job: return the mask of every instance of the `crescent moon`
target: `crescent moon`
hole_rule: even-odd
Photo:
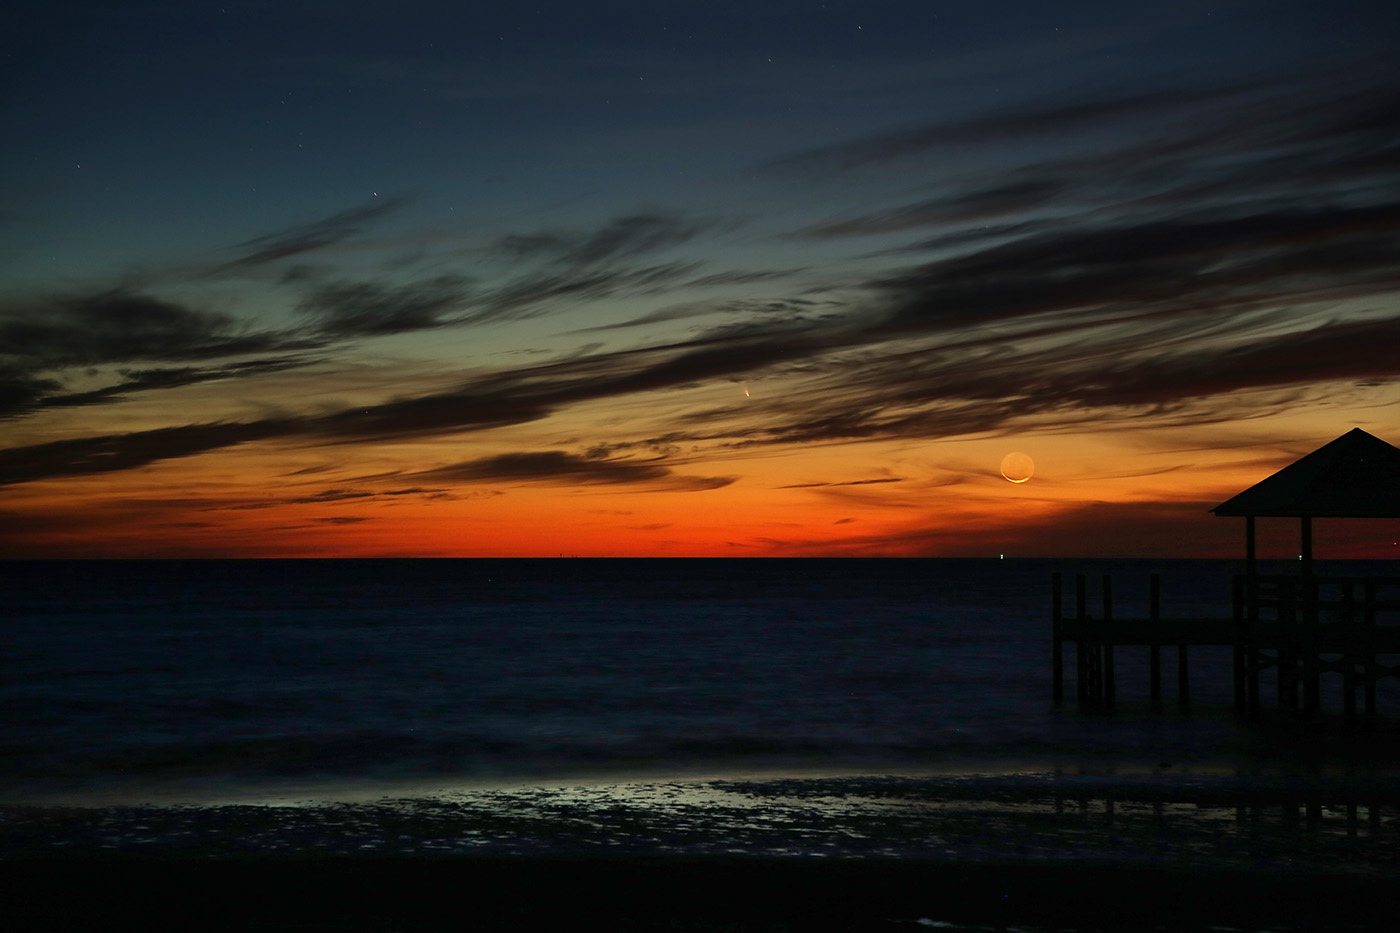
[[[1002,460],[1000,466],[1000,471],[1004,478],[1015,484],[1021,484],[1027,482],[1034,473],[1035,465],[1031,457],[1019,450],[1006,455]]]

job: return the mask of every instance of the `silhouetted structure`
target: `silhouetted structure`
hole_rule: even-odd
[[[1304,719],[1320,710],[1321,676],[1332,672],[1340,676],[1345,714],[1356,721],[1358,692],[1362,693],[1368,721],[1376,712],[1376,683],[1385,676],[1400,677],[1400,576],[1343,576],[1315,574],[1313,558],[1313,520],[1317,518],[1400,518],[1400,449],[1356,428],[1210,510],[1217,515],[1246,518],[1246,573],[1234,578],[1231,619],[1164,619],[1160,617],[1160,579],[1153,574],[1148,619],[1114,619],[1111,578],[1104,577],[1100,618],[1088,614],[1086,581],[1081,574],[1076,582],[1074,615],[1065,616],[1061,576],[1052,578],[1053,691],[1056,701],[1063,699],[1063,644],[1072,641],[1076,647],[1076,691],[1081,702],[1112,706],[1116,695],[1114,648],[1123,645],[1148,645],[1152,701],[1161,700],[1161,647],[1178,647],[1178,697],[1184,703],[1189,702],[1189,646],[1232,646],[1234,694],[1237,707],[1254,715],[1260,710],[1260,674],[1275,669],[1280,709]],[[1256,521],[1260,517],[1298,518],[1301,540],[1297,574],[1260,574],[1256,551]]]
[[[1242,624],[1237,646],[1241,648],[1247,707],[1253,712],[1259,708],[1259,674],[1270,667],[1277,669],[1279,704],[1297,716],[1311,716],[1320,706],[1320,675],[1333,671],[1342,677],[1345,708],[1349,717],[1355,717],[1357,690],[1363,691],[1367,715],[1375,714],[1375,683],[1384,676],[1400,676],[1400,662],[1382,663],[1381,655],[1400,653],[1400,626],[1382,624],[1382,616],[1400,610],[1400,599],[1383,597],[1400,591],[1400,577],[1318,576],[1313,569],[1313,520],[1319,518],[1400,518],[1400,450],[1357,427],[1212,509],[1217,516],[1245,517],[1247,570],[1236,613]],[[1298,518],[1300,525],[1299,573],[1295,574],[1259,574],[1256,550],[1256,521],[1258,517]]]
[[[1235,619],[1163,618],[1160,613],[1161,583],[1160,574],[1151,574],[1148,618],[1124,618],[1115,616],[1112,577],[1103,577],[1099,617],[1090,614],[1086,575],[1076,575],[1073,615],[1065,615],[1062,576],[1058,573],[1052,575],[1052,663],[1053,695],[1057,703],[1064,698],[1064,644],[1075,644],[1075,677],[1077,697],[1081,703],[1111,707],[1115,704],[1117,691],[1114,649],[1121,646],[1148,646],[1150,695],[1153,704],[1161,703],[1163,689],[1161,651],[1163,647],[1177,647],[1177,696],[1182,705],[1190,703],[1189,646],[1238,646],[1240,625]],[[1236,647],[1237,701],[1244,696],[1239,690],[1242,657]]]

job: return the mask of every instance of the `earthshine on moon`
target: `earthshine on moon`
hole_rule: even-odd
[[[1013,483],[1018,484],[1024,483],[1030,479],[1034,472],[1034,462],[1031,457],[1024,453],[1018,451],[1007,454],[1000,463],[1000,471],[1004,478]]]

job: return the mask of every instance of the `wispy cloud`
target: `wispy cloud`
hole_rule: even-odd
[[[1133,418],[1145,412],[1206,421],[1228,418],[1239,393],[1251,390],[1301,391],[1321,381],[1400,379],[1400,357],[1374,352],[1376,347],[1400,344],[1400,315],[1332,320],[1289,330],[1267,315],[1220,320],[1205,307],[1143,313],[1127,327],[1111,318],[1069,319],[1034,329],[1032,346],[1015,346],[1025,333],[959,347],[955,329],[943,321],[922,328],[945,342],[925,348],[884,345],[892,333],[888,324],[857,331],[696,340],[666,348],[598,354],[488,376],[444,392],[323,414],[171,428],[52,442],[0,450],[0,484],[128,469],[154,462],[256,441],[355,442],[391,437],[426,437],[543,419],[568,405],[760,371],[766,367],[862,346],[869,348],[857,366],[837,367],[802,393],[800,404],[769,400],[761,410],[730,409],[727,422],[702,421],[703,430],[681,426],[665,442],[726,438],[734,446],[896,437],[939,437],[995,430],[1013,419],[1036,415],[1067,425],[1102,419],[1113,409]],[[460,464],[458,479],[485,479],[495,470],[523,476],[590,476],[593,482],[659,479],[657,464],[589,460],[555,452]],[[918,332],[919,317],[892,332]]]
[[[1066,188],[1066,183],[1045,179],[1000,184],[980,189],[950,191],[947,195],[873,213],[821,223],[797,232],[794,237],[816,239],[887,234],[920,227],[987,221],[1039,208],[1054,201]]]
[[[951,322],[986,321],[1068,309],[1096,310],[1111,304],[1190,310],[1206,305],[1217,311],[1251,307],[1263,300],[1278,303],[1319,296],[1320,290],[1343,294],[1359,288],[1383,289],[1395,286],[1400,258],[1400,201],[1361,207],[1341,205],[1261,210],[1215,217],[1134,221],[1035,235],[949,259],[938,260],[873,283],[892,298],[893,313],[885,324],[892,331],[943,329]]]
[[[547,230],[524,234],[509,234],[496,239],[492,251],[514,260],[542,260],[571,266],[591,266],[633,258],[672,248],[718,226],[715,220],[699,220],[676,214],[644,213],[618,217],[593,230]]]
[[[462,323],[484,323],[538,316],[561,302],[577,303],[624,295],[637,296],[657,294],[691,275],[704,264],[698,261],[665,263],[641,267],[567,269],[522,275],[484,294],[461,319]]]
[[[305,326],[290,330],[247,329],[230,316],[124,290],[6,308],[0,316],[0,402],[11,412],[106,402],[128,393],[293,368],[324,357],[337,342],[530,316],[579,300],[664,293],[675,287],[762,285],[787,294],[735,295],[662,306],[612,327],[634,327],[723,312],[725,323],[679,340],[609,350],[593,347],[543,363],[474,374],[447,389],[372,404],[70,439],[0,449],[0,485],[100,473],[256,442],[323,445],[434,437],[539,421],[579,404],[767,376],[789,379],[801,390],[730,404],[676,402],[663,443],[725,448],[887,438],[935,438],[996,431],[1029,418],[1047,430],[1152,415],[1162,423],[1189,424],[1273,411],[1342,381],[1383,384],[1400,379],[1400,355],[1379,350],[1400,345],[1400,208],[1396,141],[1383,127],[1397,94],[1364,87],[1326,105],[1317,95],[1275,102],[1255,123],[1233,127],[1237,101],[1261,91],[1185,94],[1175,103],[1147,94],[979,118],[950,133],[888,134],[823,149],[817,163],[853,168],[954,139],[1040,132],[1057,113],[1073,126],[1132,121],[1180,107],[1220,106],[1207,131],[1183,124],[1156,136],[1170,143],[1157,152],[1137,138],[1111,150],[1151,153],[1119,169],[1104,155],[1027,161],[1009,181],[952,186],[940,195],[806,229],[824,239],[937,225],[878,270],[848,272],[819,301],[790,269],[713,271],[701,277],[699,260],[661,255],[718,228],[679,214],[628,214],[589,229],[504,235],[487,250],[519,263],[491,283],[450,276],[299,281]],[[601,455],[548,451],[509,453],[439,468],[441,482],[508,482],[716,489],[734,477],[683,477],[665,460],[619,457],[615,447]],[[373,206],[256,241],[258,262],[269,263],[352,235],[389,209]],[[110,386],[65,391],[63,369],[120,366]],[[1098,193],[1048,226],[1039,209],[1081,193],[1079,175]],[[1005,221],[976,236],[964,236],[956,222],[995,214]]]
[[[210,275],[219,275],[276,262],[342,242],[364,231],[367,227],[411,203],[413,198],[405,194],[378,198],[358,207],[345,210],[313,222],[258,237],[240,244],[243,254],[210,270]]]
[[[74,295],[16,300],[0,306],[0,418],[29,414],[42,408],[75,407],[120,401],[136,392],[171,389],[206,381],[250,376],[310,365],[346,342],[452,327],[461,327],[540,316],[567,304],[660,293],[694,277],[702,261],[673,261],[633,267],[628,260],[685,242],[716,224],[677,216],[625,215],[592,230],[532,235],[530,249],[518,244],[515,250],[551,259],[544,268],[513,274],[486,286],[459,272],[414,279],[401,273],[349,281],[322,270],[313,275],[296,274],[300,266],[287,269],[280,286],[301,293],[294,306],[303,322],[281,329],[252,325],[226,312],[199,307],[158,294],[163,287],[189,279],[186,271],[147,278],[141,290],[124,286]],[[407,203],[407,198],[389,198],[243,244],[262,247],[236,261],[204,268],[200,278],[220,278],[249,265],[268,266],[356,236]],[[101,379],[101,368],[122,366],[107,385],[68,391],[71,382]],[[151,365],[220,362],[220,366]],[[288,355],[315,350],[318,355]]]
[[[874,485],[904,482],[902,477],[886,477],[861,480],[829,482],[816,482],[784,485],[777,487],[785,489],[812,488],[821,488]]]
[[[779,297],[775,298],[730,298],[719,300],[697,301],[665,306],[648,313],[622,321],[578,329],[575,333],[585,333],[636,328],[661,323],[715,315],[741,318],[741,324],[729,328],[729,332],[737,336],[741,332],[751,334],[760,329],[779,327],[793,327],[819,319],[835,317],[841,306],[839,302],[816,300],[798,297]]]
[[[637,460],[599,456],[582,456],[558,450],[508,453],[450,465],[417,474],[438,481],[548,483],[570,485],[648,485],[669,491],[705,491],[729,485],[737,480],[736,476],[700,477],[676,475],[671,468],[656,460]]]
[[[307,338],[272,331],[252,331],[228,314],[200,310],[140,293],[118,289],[70,298],[28,302],[0,308],[0,354],[34,370],[140,361],[173,361],[186,362],[281,350],[314,348],[320,344]]]
[[[122,381],[98,389],[81,392],[64,393],[50,390],[33,400],[40,407],[76,407],[125,401],[131,393],[161,389],[171,389],[213,381],[252,377],[301,368],[309,365],[316,360],[303,357],[282,357],[269,359],[247,361],[210,368],[181,367],[139,370],[119,369],[119,373],[124,377]]]
[[[915,156],[936,148],[991,143],[1044,135],[1081,132],[1120,122],[1140,120],[1149,115],[1156,119],[1194,107],[1206,102],[1238,97],[1248,86],[1206,88],[1174,88],[1063,101],[1046,101],[960,119],[937,122],[807,150],[764,163],[761,168],[768,171],[807,172],[817,171],[844,172]]]
[[[66,407],[114,401],[125,393],[268,373],[311,364],[313,357],[285,355],[290,352],[322,349],[326,342],[306,334],[249,328],[230,315],[195,308],[128,290],[111,290],[76,297],[25,301],[0,308],[0,417],[22,414],[44,405]],[[210,366],[168,366],[120,368],[121,382],[77,393],[63,391],[62,372],[141,363],[201,363],[270,353],[283,355]]]
[[[341,338],[389,335],[444,327],[454,322],[448,315],[461,312],[469,303],[472,294],[470,280],[462,276],[446,275],[404,285],[391,285],[373,282],[339,282],[320,285],[312,290],[297,306],[298,311],[313,318],[315,332]]]
[[[249,442],[289,435],[296,429],[296,422],[289,420],[269,420],[244,423],[189,425],[134,432],[69,439],[0,450],[0,486],[56,477],[90,475],[132,469],[159,461],[179,458]]]
[[[434,502],[464,498],[450,492],[448,488],[414,487],[399,489],[384,489],[355,486],[331,488],[307,495],[269,496],[254,499],[236,498],[221,500],[207,500],[196,504],[201,511],[248,511],[270,509],[286,505],[333,505],[351,504],[357,506],[376,504],[393,504],[397,501],[415,499],[421,502]],[[399,478],[399,474],[392,474],[379,480]]]

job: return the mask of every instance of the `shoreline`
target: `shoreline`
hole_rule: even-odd
[[[1400,781],[1400,732],[1310,735],[1277,732],[1267,755],[1223,755],[1166,761],[1154,755],[1080,752],[1074,755],[953,755],[936,762],[882,761],[830,766],[804,762],[756,762],[746,765],[620,763],[610,767],[393,778],[288,778],[190,775],[152,780],[61,782],[51,775],[42,782],[0,785],[0,807],[110,808],[117,807],[315,806],[400,799],[609,786],[613,787],[730,782],[849,780],[896,778],[913,781],[1099,779],[1105,782],[1157,780],[1173,783],[1185,779],[1234,779],[1252,783],[1286,780],[1317,781]]]
[[[583,927],[711,931],[960,930],[1168,930],[1373,929],[1400,878],[1400,785],[1386,779],[1159,773],[1146,774],[874,775],[582,784],[319,804],[140,807],[0,807],[0,872],[7,882],[7,928],[24,931],[173,929],[334,931],[523,930]]]
[[[970,862],[1105,861],[1150,865],[1184,862],[1221,867],[1329,868],[1367,873],[1400,872],[1400,785],[1391,776],[1305,776],[1187,773],[1038,773],[919,776],[887,775],[740,778],[534,786],[368,799],[159,806],[0,806],[0,853],[12,858],[76,853],[213,857],[320,855],[579,855],[599,853],[698,855],[732,854],[952,858]]]

